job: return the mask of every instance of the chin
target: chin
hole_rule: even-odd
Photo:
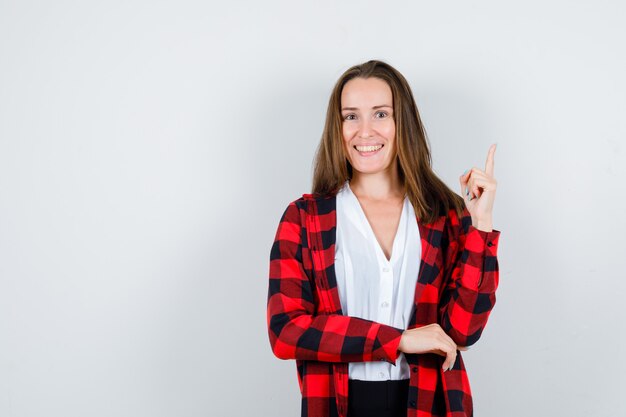
[[[360,172],[367,173],[373,173],[383,171],[389,167],[389,161],[371,161],[371,163],[362,163],[362,161],[359,161],[356,163],[349,161],[353,168]]]
[[[386,168],[383,166],[370,166],[366,167],[351,165],[353,166],[353,170],[363,174],[372,174],[380,172],[385,171]]]

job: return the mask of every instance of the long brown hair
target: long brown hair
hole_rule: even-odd
[[[464,205],[463,198],[451,190],[433,171],[429,143],[410,87],[403,75],[390,65],[380,60],[372,60],[353,66],[344,72],[334,86],[329,101],[323,133],[316,152],[314,164],[312,194],[334,196],[345,182],[352,178],[352,167],[345,154],[343,143],[341,108],[341,96],[344,85],[350,80],[356,77],[368,78],[375,77],[385,81],[391,88],[393,100],[393,111],[396,130],[397,155],[399,179],[408,196],[418,218],[425,223],[430,223],[453,208],[460,218]]]

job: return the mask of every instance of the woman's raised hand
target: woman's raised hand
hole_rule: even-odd
[[[497,184],[496,180],[493,176],[494,172],[494,155],[496,148],[496,144],[492,144],[489,148],[485,167],[484,171],[474,167],[468,170],[460,176],[461,192],[465,200],[466,206],[472,218],[472,224],[479,229],[490,231],[492,220],[492,211]]]
[[[418,354],[423,353],[434,353],[446,357],[442,367],[445,371],[451,369],[456,361],[457,349],[465,351],[466,347],[457,346],[454,342],[437,323],[433,323],[417,328],[405,330],[402,334],[398,348],[401,352]]]

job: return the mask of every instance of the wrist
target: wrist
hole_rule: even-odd
[[[400,341],[398,345],[397,350],[401,352],[404,352],[403,347],[403,343],[405,332],[405,331],[401,334]]]
[[[476,229],[487,232],[491,232],[493,229],[492,223],[491,219],[487,220],[478,220],[472,221],[472,224]]]

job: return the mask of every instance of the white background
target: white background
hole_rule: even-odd
[[[410,81],[431,143],[435,172],[459,193],[458,175],[471,166],[483,168],[490,143],[498,142],[494,165],[498,188],[494,209],[494,227],[502,232],[499,249],[500,279],[497,302],[481,340],[465,355],[477,416],[625,416],[624,255],[625,218],[626,4],[618,1],[309,1],[236,2],[126,1],[0,1],[0,417],[58,416],[296,416],[301,412],[295,361],[280,361],[270,351],[265,314],[270,249],[279,219],[287,204],[310,190],[312,161],[323,127],[328,96],[337,77],[351,65],[378,58],[396,67]]]

